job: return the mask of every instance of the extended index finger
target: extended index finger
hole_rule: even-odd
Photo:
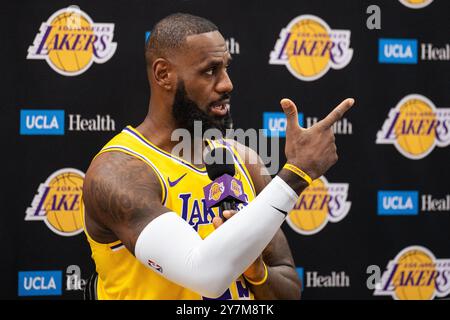
[[[323,119],[318,123],[323,127],[327,129],[329,128],[335,123],[342,118],[345,113],[346,112],[352,107],[355,101],[351,98],[347,98],[336,107]]]

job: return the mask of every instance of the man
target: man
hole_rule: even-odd
[[[265,168],[257,154],[240,144],[224,140],[217,142],[231,151],[236,162],[236,178],[241,180],[248,204],[238,212],[228,211],[223,213],[226,222],[219,217],[216,210],[207,210],[204,206],[203,189],[210,181],[202,164],[197,165],[183,153],[184,159],[171,154],[176,142],[171,140],[171,133],[179,127],[193,132],[193,120],[201,120],[204,129],[217,128],[223,132],[230,124],[229,99],[233,87],[226,71],[231,59],[225,41],[215,25],[206,19],[186,14],[173,14],[157,23],[146,46],[147,71],[151,90],[148,116],[137,128],[127,127],[107,144],[93,160],[86,174],[83,190],[85,229],[99,276],[95,292],[98,299],[196,299],[209,298],[232,299],[299,299],[301,290],[293,259],[286,239],[280,228],[286,216],[310,181],[322,175],[337,159],[334,137],[331,127],[354,102],[348,98],[326,118],[310,129],[299,128],[295,104],[287,99],[282,100],[282,106],[288,121],[286,147],[287,164],[272,181],[269,174],[260,174]],[[202,153],[203,149],[194,147],[193,154]]]

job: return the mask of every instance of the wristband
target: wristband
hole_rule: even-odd
[[[307,185],[311,185],[312,181],[311,177],[303,171],[297,167],[291,164],[286,163],[283,168],[288,170],[298,175],[299,176],[309,184]]]
[[[251,284],[255,286],[257,286],[261,285],[267,281],[268,275],[268,270],[266,265],[263,261],[265,272],[263,279],[257,282],[255,282],[250,280],[244,275],[245,280]]]

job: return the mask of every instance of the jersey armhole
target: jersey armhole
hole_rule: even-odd
[[[149,159],[142,155],[132,150],[125,149],[113,146],[111,146],[101,150],[94,158],[94,159],[101,154],[114,151],[124,153],[134,157],[142,161],[150,167],[157,177],[161,187],[161,203],[164,207],[165,206],[167,198],[168,193],[167,191],[168,189],[161,175],[156,167]]]
[[[235,147],[231,142],[230,144],[230,139],[223,139],[223,141],[228,148],[230,148],[234,155],[237,159],[237,164],[243,172],[250,185],[251,188],[254,196],[256,197],[256,190],[250,174],[243,159]]]

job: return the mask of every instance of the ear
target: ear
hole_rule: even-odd
[[[170,92],[175,86],[176,80],[177,75],[171,63],[167,60],[163,58],[158,58],[153,62],[152,66],[153,76],[157,84]]]

